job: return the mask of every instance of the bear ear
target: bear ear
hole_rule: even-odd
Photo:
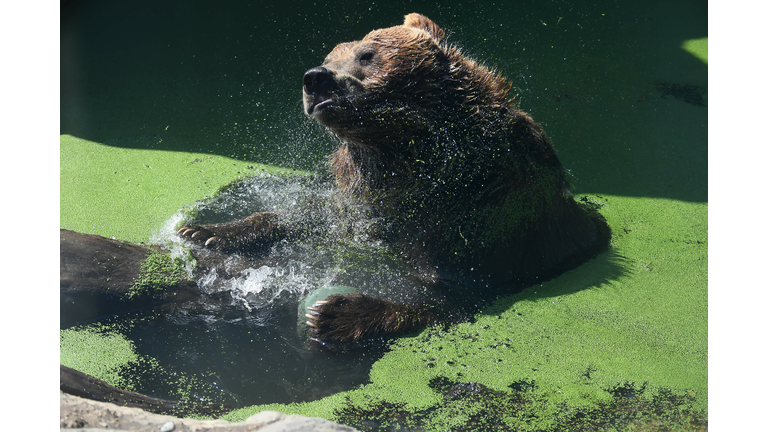
[[[424,30],[431,35],[435,42],[439,44],[445,38],[445,31],[442,29],[432,21],[423,15],[416,13],[412,13],[405,16],[404,25],[406,26]]]

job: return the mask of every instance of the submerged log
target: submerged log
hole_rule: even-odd
[[[123,390],[113,386],[99,379],[63,365],[60,365],[60,390],[68,394],[102,402],[108,402],[120,406],[140,408],[151,413],[172,415],[183,417],[192,414],[218,416],[235,408],[222,404],[205,404],[193,405],[155,398],[143,395],[139,393]]]
[[[186,277],[179,264],[171,259],[169,253],[158,246],[144,246],[61,229],[60,234],[60,328],[66,328],[78,323],[92,321],[104,316],[123,313],[147,308],[183,305],[192,309],[199,300],[209,297],[201,291],[196,283]],[[60,364],[60,390],[68,394],[97,401],[108,402],[121,406],[140,408],[153,413],[183,416],[198,414],[211,416],[230,411],[234,407],[218,404],[191,404],[159,399],[120,389],[94,377]],[[205,252],[198,261],[204,267],[208,265],[220,265],[221,256]],[[217,300],[226,300],[222,294]]]
[[[201,295],[195,282],[173,274],[159,266],[147,266],[148,261],[157,262],[170,259],[159,247],[138,245],[105,238],[97,235],[83,234],[61,229],[60,234],[60,326],[64,328],[79,322],[90,321],[102,316],[173,303],[185,303],[196,299]]]

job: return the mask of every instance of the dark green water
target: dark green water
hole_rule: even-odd
[[[131,137],[163,134],[168,137],[155,147],[179,151],[199,151],[298,168],[314,168],[334,145],[321,130],[306,120],[301,108],[301,78],[305,70],[318,65],[336,43],[359,39],[372,29],[400,24],[405,13],[421,12],[448,30],[449,38],[468,54],[497,68],[514,83],[522,107],[543,123],[565,165],[575,173],[578,193],[594,191],[627,196],[656,196],[694,201],[706,201],[706,120],[676,119],[665,105],[642,111],[661,97],[656,81],[698,86],[706,92],[707,66],[679,49],[683,41],[707,36],[707,9],[705,1],[599,2],[540,1],[418,2],[297,1],[292,3],[183,1],[153,2],[75,1],[62,10],[61,51],[61,132],[109,145],[131,146]],[[630,169],[619,173],[605,167],[618,158],[609,157],[629,143],[628,134],[641,138],[644,144],[636,158],[638,167],[656,169],[665,176],[655,185],[632,182]],[[668,147],[678,136],[666,134],[667,141],[651,135],[648,121],[659,131],[672,127],[696,143],[694,153]],[[698,177],[678,175],[681,162]]]

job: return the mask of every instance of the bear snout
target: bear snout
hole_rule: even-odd
[[[322,123],[324,123],[321,118],[327,114],[320,115],[322,110],[333,104],[332,94],[337,90],[337,85],[335,81],[333,72],[322,66],[309,69],[303,76],[304,104],[305,111],[308,115],[313,116]]]
[[[332,73],[323,66],[310,69],[306,72],[303,77],[304,91],[308,94],[319,94],[326,93],[334,87],[334,82]]]

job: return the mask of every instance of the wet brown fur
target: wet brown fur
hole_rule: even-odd
[[[424,15],[408,14],[403,25],[372,31],[359,41],[340,44],[329,53],[322,65],[323,86],[305,80],[305,110],[341,139],[340,146],[329,158],[340,191],[369,201],[390,220],[389,239],[426,279],[455,282],[468,288],[489,283],[518,283],[558,273],[577,264],[606,246],[610,231],[599,216],[580,207],[571,197],[564,170],[541,127],[513,103],[510,84],[494,70],[463,55],[457,47],[445,43],[445,32]],[[341,296],[332,303],[345,305],[343,315],[328,304],[319,307],[314,334],[324,340],[347,342],[403,331],[379,322],[399,305],[372,298],[346,303]],[[427,307],[411,308],[414,319],[402,321],[416,325],[439,316]]]

